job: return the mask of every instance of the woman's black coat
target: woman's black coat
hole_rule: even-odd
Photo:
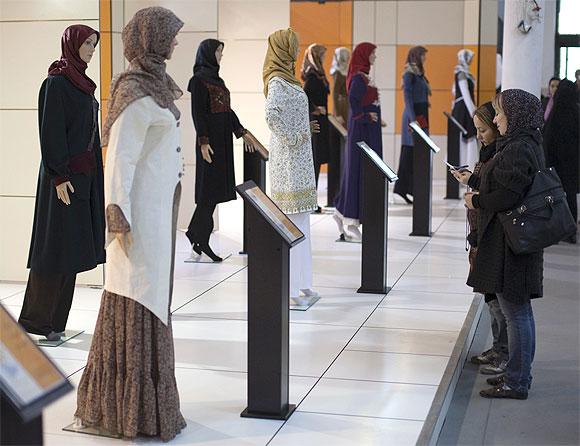
[[[536,171],[545,167],[541,135],[538,130],[522,130],[511,136],[497,139],[497,153],[494,158],[482,166],[479,187],[479,199],[474,201],[479,207],[477,253],[473,270],[469,275],[467,284],[477,290],[487,293],[503,293],[505,299],[514,303],[525,303],[528,299],[542,296],[543,274],[543,251],[524,255],[515,255],[506,243],[503,228],[497,216],[498,212],[515,208],[525,195]]]
[[[98,105],[94,97],[77,88],[64,76],[48,76],[41,86],[39,95],[38,114],[41,152],[42,156],[38,179],[32,237],[27,266],[36,271],[70,274],[90,270],[105,262],[105,231],[102,157],[97,123]],[[69,180],[74,188],[74,193],[68,192],[72,203],[68,206],[57,198],[55,182]],[[94,168],[84,173],[79,173],[74,160],[90,149],[94,154]],[[95,133],[92,144],[90,144],[93,128]]]

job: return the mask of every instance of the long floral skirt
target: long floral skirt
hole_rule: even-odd
[[[129,298],[105,291],[102,297],[100,309],[87,364],[78,388],[76,416],[86,425],[101,428],[111,433],[132,439],[138,435],[157,436],[164,441],[170,441],[187,425],[180,411],[179,398],[175,377],[175,362],[171,318],[166,326],[144,306]],[[174,231],[173,252],[175,248],[175,232],[181,187],[177,186],[174,199],[173,222]]]

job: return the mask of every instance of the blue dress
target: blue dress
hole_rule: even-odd
[[[361,173],[361,150],[355,143],[364,141],[382,158],[383,146],[382,148],[381,114],[380,104],[376,87],[369,85],[368,77],[362,73],[353,77],[348,94],[349,105],[348,132],[348,138],[344,166],[342,174],[340,192],[335,201],[336,210],[344,217],[345,223],[358,225],[362,220],[360,177]],[[372,122],[369,115],[372,111],[378,115],[378,122]]]

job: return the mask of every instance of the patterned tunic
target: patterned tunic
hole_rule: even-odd
[[[306,95],[301,87],[293,85],[279,77],[275,77],[269,82],[268,93],[265,106],[266,120],[271,132],[269,169],[271,181],[272,200],[287,214],[294,214],[313,211],[317,208],[317,203],[309,117],[308,100]]]

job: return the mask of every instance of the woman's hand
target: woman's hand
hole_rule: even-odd
[[[128,257],[129,248],[131,247],[133,240],[132,242],[132,237],[131,232],[118,232],[114,234],[117,241],[118,241],[121,247],[121,248],[127,257]]]
[[[214,153],[213,149],[211,148],[210,144],[202,144],[201,147],[202,156],[204,160],[205,161],[211,164],[212,163],[212,159],[211,155],[215,154]]]
[[[378,113],[374,112],[369,112],[368,114],[371,121],[371,122],[375,123],[378,122]]]
[[[65,182],[55,186],[56,188],[57,196],[59,200],[60,200],[67,205],[70,205],[71,203],[69,194],[68,189],[70,189],[70,194],[74,193],[74,188],[71,182],[67,181]]]
[[[248,134],[249,133],[244,133],[246,134],[242,135],[242,138],[245,144],[245,151],[248,152],[252,153],[256,151],[256,148],[255,148],[253,143],[252,140]]]
[[[472,172],[471,172],[467,170],[457,171],[459,170],[450,169],[451,174],[463,185],[467,185],[471,176],[472,176]]]
[[[464,194],[465,206],[469,209],[475,209],[475,207],[473,205],[473,196],[478,194],[478,192],[467,192]]]
[[[312,134],[315,134],[320,133],[320,125],[318,121],[316,120],[312,120],[314,121],[310,121],[310,129]]]

